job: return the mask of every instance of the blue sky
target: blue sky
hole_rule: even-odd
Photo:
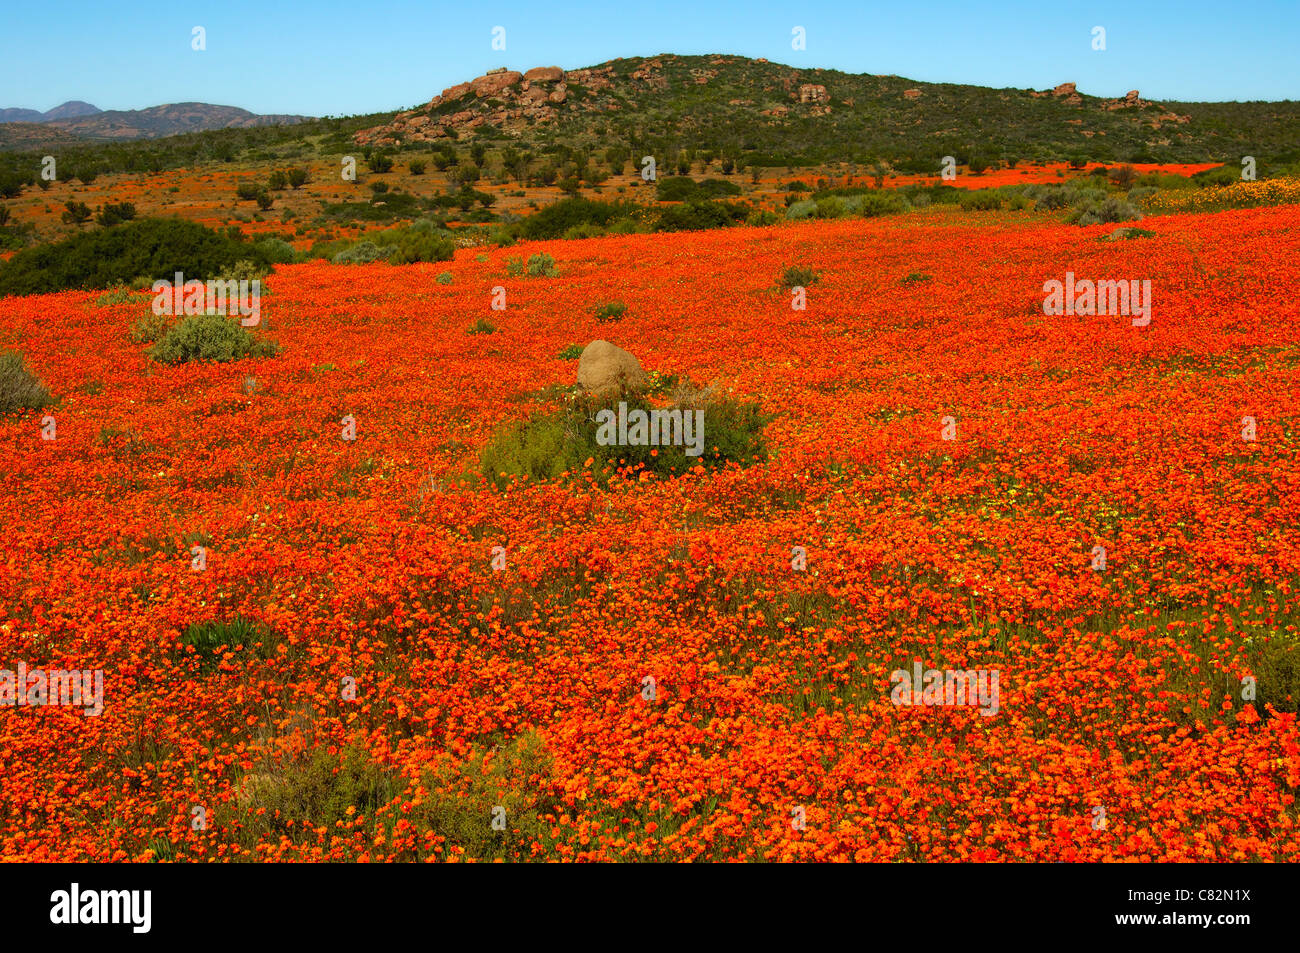
[[[258,112],[345,115],[405,107],[426,101],[443,88],[500,66],[523,70],[542,64],[573,68],[620,57],[662,53],[735,53],[795,65],[1000,87],[1043,88],[1073,80],[1084,93],[1113,97],[1135,88],[1154,100],[1300,99],[1300,0],[1109,2],[926,0],[919,2],[734,2],[665,0],[608,2],[405,2],[401,0],[221,0],[217,2],[90,0],[8,0],[0,26],[0,107],[50,108],[69,99],[84,99],[106,109],[139,108],[166,102],[197,101],[239,106]],[[505,26],[506,51],[491,49],[493,26]],[[791,49],[791,30],[805,27],[807,50]],[[194,26],[206,29],[206,51],[190,48]],[[1106,51],[1092,50],[1093,27],[1106,28]]]

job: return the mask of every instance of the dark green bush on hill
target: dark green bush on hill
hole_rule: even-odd
[[[744,223],[752,209],[749,205],[738,203],[714,202],[691,202],[682,205],[665,208],[660,214],[659,219],[655,227],[655,231],[675,231],[723,228]]]
[[[530,239],[548,239],[559,238],[567,231],[577,226],[588,225],[607,226],[616,219],[632,217],[637,207],[624,203],[601,202],[582,198],[567,198],[554,203],[525,218],[518,228],[523,238]]]
[[[741,194],[742,190],[738,184],[724,180],[712,179],[696,181],[686,177],[672,177],[660,181],[656,187],[656,198],[660,201],[699,201]]]
[[[139,277],[149,280],[172,279],[179,270],[188,279],[206,280],[221,274],[242,259],[266,266],[265,255],[253,245],[194,223],[173,219],[151,218],[90,232],[55,243],[41,245],[19,251],[0,271],[0,296],[50,293],[70,289],[107,288],[117,284],[129,284]]]

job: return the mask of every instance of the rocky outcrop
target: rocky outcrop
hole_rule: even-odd
[[[1076,89],[1076,84],[1072,83],[1063,83],[1054,88],[1052,92],[1053,97],[1058,99],[1069,105],[1082,105],[1082,98]]]
[[[491,73],[473,80],[469,85],[477,97],[484,98],[494,96],[506,89],[515,85],[523,79],[523,74],[516,71],[505,71],[497,73]]]
[[[588,344],[580,356],[577,374],[577,383],[590,393],[603,397],[615,396],[627,390],[643,387],[647,380],[644,372],[634,355],[604,340],[598,339]]]
[[[917,88],[913,88],[904,91],[902,95],[905,100],[914,100],[919,99],[922,95],[922,91]]]
[[[393,145],[403,141],[431,141],[447,137],[448,127],[474,129],[489,123],[500,126],[513,122],[542,123],[555,119],[556,108],[568,100],[566,72],[557,66],[532,68],[525,73],[501,68],[493,70],[468,82],[446,88],[424,107],[398,114],[390,124],[360,131],[355,138],[360,145]],[[583,70],[581,74],[601,74],[601,70]],[[448,107],[454,103],[461,107],[451,111]]]
[[[564,71],[558,67],[537,67],[527,71],[523,75],[523,79],[530,83],[550,83],[559,82],[564,79]]]
[[[817,104],[824,104],[829,103],[830,98],[829,94],[824,85],[810,84],[804,84],[799,87],[798,95],[800,104],[812,103]]]

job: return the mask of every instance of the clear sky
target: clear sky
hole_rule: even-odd
[[[733,53],[794,65],[1000,87],[1045,88],[1073,80],[1084,93],[1113,97],[1135,88],[1147,99],[1192,101],[1300,98],[1300,0],[1127,0],[1032,0],[784,2],[709,0],[672,0],[407,2],[403,0],[168,0],[7,0],[0,16],[0,107],[48,108],[77,98],[107,109],[128,109],[186,100],[238,106],[257,112],[344,115],[402,108],[426,101],[443,88],[499,66],[522,70],[545,64],[573,68],[622,57],[663,53]],[[206,51],[192,50],[192,30],[199,25],[206,30]],[[792,28],[806,28],[806,50],[791,49]],[[492,29],[505,27],[505,51],[492,50]],[[1093,51],[1093,27],[1106,29],[1106,50]]]

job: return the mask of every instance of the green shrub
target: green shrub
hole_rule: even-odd
[[[238,198],[243,201],[254,201],[263,193],[263,189],[261,185],[256,183],[239,183],[236,189],[236,193]]]
[[[389,230],[379,233],[375,240],[379,247],[387,250],[386,259],[394,264],[407,264],[419,262],[451,261],[454,257],[455,241],[428,220],[421,220],[406,228]]]
[[[313,829],[323,828],[331,830],[352,820],[355,814],[369,815],[398,796],[409,785],[400,773],[375,760],[362,748],[348,746],[336,755],[322,745],[300,756],[300,760],[277,766],[277,770],[252,773],[240,780],[238,803],[248,812],[240,818],[240,829],[249,828],[263,837],[303,838]],[[223,812],[233,809],[223,805]]]
[[[911,272],[899,281],[901,285],[908,286],[915,284],[926,282],[931,280],[932,276],[926,273],[916,272]]]
[[[279,191],[285,189],[287,182],[287,177],[284,171],[280,170],[274,170],[269,174],[268,181],[268,189],[275,191]]]
[[[905,195],[897,191],[875,190],[850,200],[847,204],[848,211],[868,218],[901,213],[909,209],[911,204]]]
[[[701,201],[722,197],[740,195],[742,190],[738,184],[721,179],[708,179],[696,181],[684,176],[666,178],[656,184],[656,197],[658,201]]]
[[[152,344],[164,336],[171,325],[169,317],[165,315],[156,315],[150,312],[135,320],[130,333],[130,339],[137,344]]]
[[[573,227],[565,231],[561,237],[565,240],[576,240],[597,237],[607,234],[607,231],[604,227],[593,224],[581,224]]]
[[[787,209],[786,218],[790,220],[798,220],[813,217],[817,214],[818,206],[816,201],[809,199],[793,202]]]
[[[582,345],[574,344],[570,344],[563,349],[558,355],[558,359],[566,361],[577,360],[585,349]]]
[[[216,314],[186,316],[172,327],[149,349],[149,355],[159,362],[173,365],[191,361],[224,362],[250,357],[272,356],[280,350],[274,343],[254,336],[237,322]]]
[[[530,277],[554,277],[558,274],[553,257],[544,253],[537,253],[529,256],[526,267],[526,274]]]
[[[222,280],[249,281],[258,280],[266,277],[270,270],[269,266],[250,259],[242,259],[223,269],[215,278]],[[261,293],[266,294],[268,290],[263,288]],[[259,257],[262,252],[258,251]]]
[[[1262,648],[1252,646],[1259,659],[1255,666],[1255,676],[1258,681],[1258,699],[1255,706],[1262,713],[1266,711],[1265,706],[1270,705],[1279,712],[1295,714],[1300,708],[1300,641],[1280,631],[1270,636]]]
[[[785,269],[780,279],[780,288],[789,289],[796,287],[807,287],[815,283],[818,279],[818,274],[810,268],[799,266],[790,266]]]
[[[507,276],[512,277],[518,277],[522,275],[524,271],[524,263],[522,258],[515,257],[507,258],[505,263],[506,267]]]
[[[212,620],[190,624],[182,635],[180,641],[181,646],[191,648],[207,663],[219,659],[219,653],[239,649],[252,652],[263,658],[270,657],[276,640],[272,629],[264,623],[248,619],[241,615],[230,621]]]
[[[127,202],[113,204],[109,203],[101,207],[95,217],[97,223],[104,227],[108,227],[132,220],[136,217],[136,210],[134,204]]]
[[[1156,233],[1153,231],[1136,227],[1123,227],[1116,230],[1105,237],[1107,241],[1130,240],[1140,238],[1145,238],[1154,237]]]
[[[435,280],[438,284],[445,285],[451,284],[454,280],[452,273],[445,271],[437,276]]]
[[[0,267],[0,295],[22,295],[50,293],[73,288],[105,288],[146,278],[145,286],[156,279],[173,279],[176,271],[203,281],[245,258],[263,266],[266,259],[251,244],[193,223],[175,219],[151,218],[93,231],[55,243],[39,245],[19,251],[8,263]]]
[[[26,409],[41,409],[54,402],[50,392],[26,366],[23,356],[17,351],[5,350],[0,352],[0,414]]]
[[[130,290],[124,285],[118,285],[101,295],[96,300],[96,306],[101,307],[116,305],[126,303],[132,300]]]
[[[234,832],[244,847],[267,842],[310,842],[318,830],[335,831],[347,826],[369,830],[391,843],[398,818],[436,837],[436,853],[426,854],[422,846],[400,856],[402,860],[448,859],[469,860],[528,859],[550,833],[545,817],[556,812],[559,802],[544,792],[553,787],[553,758],[540,734],[529,731],[490,747],[476,744],[464,760],[445,761],[423,771],[415,781],[358,745],[348,745],[337,751],[323,744],[312,745],[296,756],[267,756],[252,763],[234,787],[235,798],[218,806],[217,824]],[[148,844],[158,859],[171,859],[176,848],[161,837]],[[491,822],[497,807],[505,811],[505,830],[495,830]],[[398,801],[410,808],[409,813],[382,810]]]
[[[594,316],[597,321],[601,323],[611,323],[619,321],[623,318],[627,309],[624,303],[615,301],[603,304],[599,306],[595,309]]]
[[[599,202],[583,198],[567,198],[551,204],[526,217],[518,227],[520,234],[527,239],[550,239],[559,238],[572,228],[585,225],[607,228],[614,220],[633,217],[639,210],[636,206],[620,203]]]
[[[634,392],[603,400],[578,391],[568,392],[556,410],[501,428],[479,455],[479,474],[501,490],[514,478],[547,480],[586,472],[586,460],[592,460],[591,472],[598,481],[606,481],[614,469],[644,470],[667,476],[679,475],[694,467],[721,468],[733,463],[745,466],[768,458],[763,430],[774,417],[763,413],[759,405],[679,381],[670,401],[663,407],[653,404],[647,394]],[[685,445],[646,446],[602,445],[597,438],[602,426],[596,419],[601,410],[617,414],[620,401],[631,411],[703,411],[702,454],[689,456]]]
[[[654,226],[656,231],[673,231],[714,229],[730,227],[744,222],[752,210],[751,206],[745,204],[712,201],[708,202],[691,202],[662,209]]]
[[[1091,204],[1076,208],[1067,219],[1081,226],[1137,220],[1143,218],[1142,213],[1128,203],[1117,198],[1110,197],[1098,204]]]
[[[848,213],[843,199],[836,196],[830,196],[815,200],[815,217],[822,219],[831,219],[843,217]]]
[[[363,264],[381,260],[387,260],[388,250],[380,248],[369,240],[363,240],[334,255],[331,261],[336,264]]]
[[[467,329],[466,334],[491,334],[496,332],[497,328],[487,320],[479,317],[476,322]]]
[[[290,263],[296,260],[297,255],[292,245],[280,238],[269,237],[258,240],[254,243],[254,247],[268,263]]]
[[[410,173],[415,176],[423,175],[426,171],[427,165],[425,161],[418,159],[413,159],[408,162],[408,169]]]
[[[991,190],[977,190],[962,197],[959,204],[963,210],[972,211],[987,211],[1000,209],[1002,204],[1001,196],[995,191]]]
[[[65,210],[60,217],[64,224],[74,224],[79,227],[90,219],[92,213],[88,205],[83,202],[71,200],[65,203]]]

